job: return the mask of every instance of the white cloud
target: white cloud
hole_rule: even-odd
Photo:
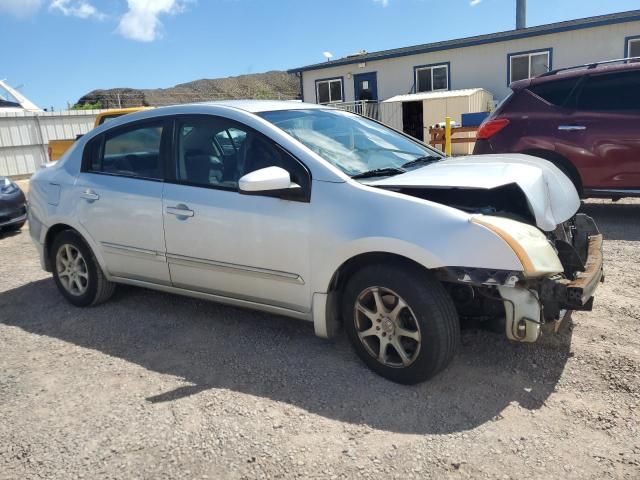
[[[382,5],[383,7],[387,7],[389,4],[389,0],[374,0],[375,3],[378,3]]]
[[[9,14],[21,18],[30,17],[38,11],[42,4],[42,0],[0,0],[0,14]]]
[[[98,10],[92,4],[85,0],[53,0],[50,5],[49,9],[53,11],[56,10],[67,16],[72,16],[84,19],[91,18],[101,19],[106,18],[104,14]]]
[[[121,19],[117,31],[126,38],[144,42],[151,42],[161,36],[161,32],[162,24],[159,17],[162,15],[173,15],[183,12],[187,3],[192,0],[128,0],[128,10]]]
[[[481,0],[471,0],[470,2],[470,6],[472,6],[472,7],[477,5],[481,3],[483,1]]]

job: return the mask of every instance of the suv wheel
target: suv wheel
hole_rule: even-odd
[[[94,255],[90,248],[76,232],[68,230],[61,233],[55,238],[51,250],[51,262],[55,283],[60,291],[71,304],[82,307],[99,304],[107,300],[112,295],[115,288],[115,284],[107,280]]]
[[[372,370],[392,381],[405,384],[414,384],[431,378],[446,367],[456,352],[459,341],[459,320],[451,299],[440,283],[428,273],[412,267],[396,267],[389,265],[376,265],[363,268],[348,281],[343,297],[342,312],[345,328],[352,344],[360,357]]]

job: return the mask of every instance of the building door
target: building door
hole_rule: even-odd
[[[377,82],[377,76],[376,72],[369,72],[371,73],[354,74],[354,90],[355,94],[354,96],[356,101],[366,100],[373,101],[378,101]]]
[[[402,102],[403,132],[408,134],[419,140],[424,141],[424,131],[423,108],[423,101],[414,101],[412,102]]]

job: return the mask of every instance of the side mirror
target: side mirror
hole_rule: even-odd
[[[239,179],[239,189],[242,193],[255,194],[266,192],[272,192],[283,191],[291,189],[299,189],[299,186],[291,181],[289,173],[281,167],[271,166],[254,171],[245,175]]]

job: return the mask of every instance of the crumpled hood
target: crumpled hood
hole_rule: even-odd
[[[572,182],[563,172],[550,162],[539,158],[521,154],[491,154],[450,158],[395,176],[366,182],[371,186],[417,188],[421,187],[440,188],[454,187],[458,188],[491,189],[510,184],[517,184],[526,196],[529,207],[535,218],[537,226],[545,231],[552,231],[559,224],[574,216],[580,205],[580,198]]]

